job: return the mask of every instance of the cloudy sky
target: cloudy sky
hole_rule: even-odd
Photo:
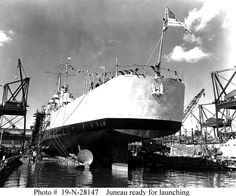
[[[235,11],[231,9],[234,1],[228,0],[113,0],[0,0],[0,85],[12,81],[17,73],[16,69],[17,59],[20,58],[27,76],[31,78],[29,95],[28,126],[33,123],[33,113],[50,99],[55,90],[56,76],[45,72],[56,72],[56,66],[71,56],[71,64],[80,69],[88,69],[92,71],[101,71],[100,66],[105,65],[108,69],[115,65],[115,56],[119,56],[119,64],[145,64],[161,34],[163,16],[165,7],[169,7],[178,18],[186,23],[192,33],[188,34],[180,27],[169,27],[165,33],[163,50],[162,67],[170,67],[179,71],[182,66],[184,73],[184,80],[186,87],[186,96],[185,100],[186,106],[191,100],[202,88],[206,88],[206,96],[201,102],[211,102],[213,97],[210,72],[234,66],[233,59],[235,35]],[[74,84],[71,90],[76,94],[81,87],[78,79],[74,79]],[[157,62],[157,55],[150,61],[151,65]],[[0,86],[0,94],[3,90]]]

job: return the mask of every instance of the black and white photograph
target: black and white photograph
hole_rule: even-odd
[[[162,196],[177,195],[184,196],[218,194],[232,195],[236,187],[236,64],[234,60],[236,53],[236,13],[233,0],[45,0],[0,0],[0,195],[10,194],[41,195],[67,196],[74,195],[113,195]]]

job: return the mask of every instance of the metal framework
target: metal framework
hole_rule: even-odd
[[[194,108],[195,108],[203,94],[204,97],[205,95],[205,89],[202,89],[191,101],[185,109],[183,115],[182,124],[184,123],[189,116],[190,114],[196,118],[197,120],[198,121],[199,121],[192,112],[193,112]],[[182,135],[182,128],[184,127],[182,127],[179,132],[179,135]],[[186,133],[187,136],[187,129],[185,129]]]
[[[3,130],[5,129],[9,129],[9,128],[13,129],[17,128],[16,124],[20,121],[23,120],[23,125],[22,142],[21,140],[22,146],[22,151],[24,152],[25,139],[26,125],[26,120],[27,106],[28,108],[27,101],[28,96],[29,82],[30,78],[27,77],[23,79],[22,74],[22,65],[20,59],[18,59],[18,67],[20,75],[20,80],[15,81],[8,83],[7,82],[4,86],[2,100],[2,105],[0,105],[0,122],[1,138],[2,140]]]
[[[193,110],[198,103],[202,95],[206,96],[205,95],[205,91],[203,88],[192,100],[188,106],[186,107],[184,111],[182,123],[184,123],[187,118],[189,115]]]
[[[202,134],[205,138],[206,143],[207,142],[207,138],[213,131],[214,135],[214,139],[217,140],[218,138],[222,140],[223,138],[222,139],[223,136],[226,137],[227,133],[232,132],[232,123],[228,112],[225,112],[225,110],[221,111],[218,111],[218,116],[216,119],[215,104],[213,103],[206,103],[208,104],[203,104],[199,105],[199,120],[200,130]]]
[[[214,97],[215,113],[215,123],[213,127],[217,130],[218,137],[222,140],[223,135],[222,131],[223,129],[225,133],[230,130],[233,132],[233,127],[231,126],[235,126],[232,123],[236,116],[235,114],[236,112],[236,83],[235,79],[236,71],[236,67],[214,72],[211,73],[211,77],[213,86]]]

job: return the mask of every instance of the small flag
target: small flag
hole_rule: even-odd
[[[188,28],[185,23],[180,21],[169,8],[166,8],[165,11],[165,15],[163,21],[164,19],[163,29],[163,33],[168,27],[169,26],[179,26],[184,28],[187,32],[191,33],[191,32]]]

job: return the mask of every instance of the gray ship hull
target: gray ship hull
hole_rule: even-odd
[[[48,152],[54,153],[65,154],[69,152],[76,152],[79,144],[83,148],[87,148],[98,157],[113,157],[111,162],[114,162],[114,156],[122,152],[127,151],[127,146],[129,142],[139,141],[143,138],[148,139],[165,136],[176,133],[180,129],[182,122],[184,99],[184,84],[180,81],[169,78],[160,78],[156,79],[154,76],[150,76],[139,78],[134,75],[119,76],[92,90],[59,109],[55,111],[51,111],[44,123],[46,126],[43,130],[42,144],[46,148]],[[122,162],[123,158],[119,158],[118,162]],[[160,91],[155,90],[160,88]]]

